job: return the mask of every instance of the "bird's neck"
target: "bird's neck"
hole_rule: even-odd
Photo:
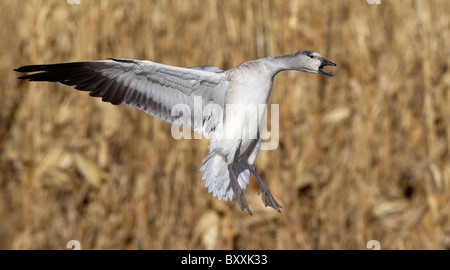
[[[265,57],[263,62],[266,67],[266,68],[272,76],[272,77],[276,75],[278,72],[286,70],[296,70],[298,69],[298,65],[296,65],[296,60],[294,56],[296,54],[290,54],[288,55],[283,55],[271,56],[266,58]]]

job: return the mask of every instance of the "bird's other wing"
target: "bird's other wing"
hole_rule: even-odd
[[[224,72],[224,71],[216,67],[208,65],[204,65],[206,66],[201,66],[189,67],[187,68],[193,69],[207,71],[219,73]]]
[[[22,66],[14,71],[21,72],[35,72],[18,78],[33,81],[43,81],[58,82],[75,87],[76,90],[89,91],[91,96],[101,97],[104,102],[109,102],[115,105],[124,104],[138,108],[151,115],[171,123],[180,124],[193,128],[197,132],[210,136],[223,119],[219,119],[219,114],[204,114],[203,110],[208,104],[212,104],[215,112],[223,109],[229,82],[226,75],[220,69],[209,66],[186,68],[170,66],[149,61],[122,59],[113,59],[111,60],[71,62],[55,64]]]

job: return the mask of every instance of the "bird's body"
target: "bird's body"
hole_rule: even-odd
[[[260,134],[264,114],[272,88],[274,75],[283,70],[298,70],[311,73],[321,73],[332,76],[329,72],[322,69],[324,65],[336,65],[322,57],[317,52],[306,50],[294,54],[269,57],[247,62],[226,71],[210,66],[192,67],[186,68],[170,66],[149,61],[122,59],[76,62],[47,65],[36,65],[19,67],[16,72],[39,72],[19,77],[33,81],[52,81],[75,86],[77,90],[90,91],[91,96],[100,97],[105,101],[116,105],[123,104],[138,108],[151,115],[171,123],[185,125],[211,138],[208,155],[203,161],[201,168],[206,187],[220,200],[227,200],[237,196],[241,209],[246,209],[251,214],[243,193],[250,176],[254,175],[261,187],[263,203],[279,211],[281,207],[276,201],[257,173],[254,163],[262,142]]]

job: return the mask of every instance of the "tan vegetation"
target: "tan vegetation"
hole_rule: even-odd
[[[0,28],[2,60],[0,64],[0,249],[64,249],[68,240],[79,240],[83,249],[365,249],[368,240],[379,240],[382,249],[446,249],[450,247],[450,2],[445,0],[392,1],[382,0],[380,5],[370,5],[364,0],[331,1],[327,0],[305,1],[218,1],[81,0],[81,5],[70,5],[61,0],[18,0],[0,2]],[[270,102],[280,104],[280,143],[277,150],[260,152],[256,162],[261,175],[283,207],[281,214],[262,205],[254,178],[245,193],[254,215],[250,217],[239,209],[237,202],[218,202],[204,187],[199,170],[202,160],[207,153],[208,140],[175,140],[170,135],[170,125],[132,108],[107,104],[60,84],[19,82],[12,69],[22,65],[100,59],[111,57],[145,59],[177,66],[213,65],[227,69],[249,60],[272,55],[292,53],[302,49],[314,49],[338,65],[333,78],[290,71],[277,75]]]

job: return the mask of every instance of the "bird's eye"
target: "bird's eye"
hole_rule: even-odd
[[[314,55],[312,55],[308,56],[312,59],[314,58]]]

